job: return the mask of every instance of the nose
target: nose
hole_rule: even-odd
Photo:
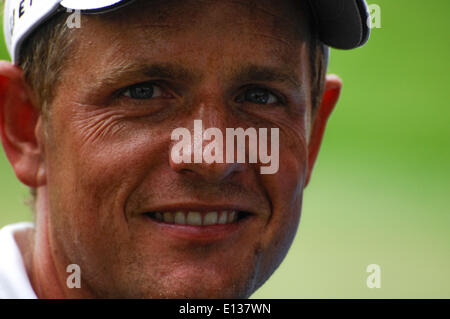
[[[185,122],[187,127],[182,127],[175,129],[172,133],[172,142],[169,157],[170,167],[176,172],[192,179],[201,180],[208,183],[220,183],[245,170],[246,164],[235,161],[227,161],[226,151],[226,144],[227,112],[226,107],[221,107],[216,102],[214,106],[209,106],[205,103],[202,103],[189,119]]]

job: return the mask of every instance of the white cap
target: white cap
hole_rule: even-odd
[[[35,29],[60,10],[71,9],[97,13],[117,9],[135,0],[11,0],[5,0],[4,15],[4,30],[7,47],[14,63],[18,63],[20,55],[21,46],[24,41]],[[367,42],[370,33],[369,14],[364,0],[308,0],[318,28],[320,40],[325,44],[332,47],[342,49],[351,49],[361,46]]]

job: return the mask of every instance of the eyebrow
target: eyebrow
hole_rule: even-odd
[[[262,66],[251,64],[239,68],[233,72],[233,80],[238,83],[251,82],[278,82],[287,83],[294,89],[301,89],[302,85],[300,81],[298,81],[297,76],[294,72],[286,70],[282,68]]]
[[[140,63],[121,63],[114,65],[98,79],[94,85],[97,88],[110,86],[116,84],[117,82],[129,80],[131,83],[134,79],[143,77],[148,78],[159,78],[177,81],[190,82],[199,81],[197,80],[201,77],[192,70],[178,64],[166,63],[156,63],[152,64]]]
[[[109,87],[123,81],[128,81],[132,82],[137,78],[157,78],[170,80],[187,83],[194,83],[198,82],[202,79],[202,75],[197,71],[179,64],[169,63],[156,63],[152,64],[140,63],[128,63],[119,63],[114,65],[98,79],[92,85],[95,89],[105,87]],[[286,83],[293,89],[298,90],[302,88],[302,84],[298,80],[295,72],[282,68],[252,64],[247,64],[242,66],[238,66],[235,70],[231,72],[231,80],[235,83],[248,83],[275,82]]]

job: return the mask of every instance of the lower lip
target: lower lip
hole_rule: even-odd
[[[251,217],[247,217],[229,224],[224,224],[204,226],[183,225],[160,222],[147,216],[143,217],[156,226],[158,230],[168,235],[177,239],[200,242],[210,242],[224,240],[243,229]]]

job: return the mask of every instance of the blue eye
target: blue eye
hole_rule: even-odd
[[[134,85],[126,89],[123,93],[124,96],[134,99],[150,99],[162,96],[162,91],[160,87],[154,84],[150,83],[144,83],[140,84]]]
[[[248,102],[256,104],[265,105],[281,103],[278,97],[273,94],[270,90],[263,88],[250,88],[245,92],[237,98],[237,102]]]

